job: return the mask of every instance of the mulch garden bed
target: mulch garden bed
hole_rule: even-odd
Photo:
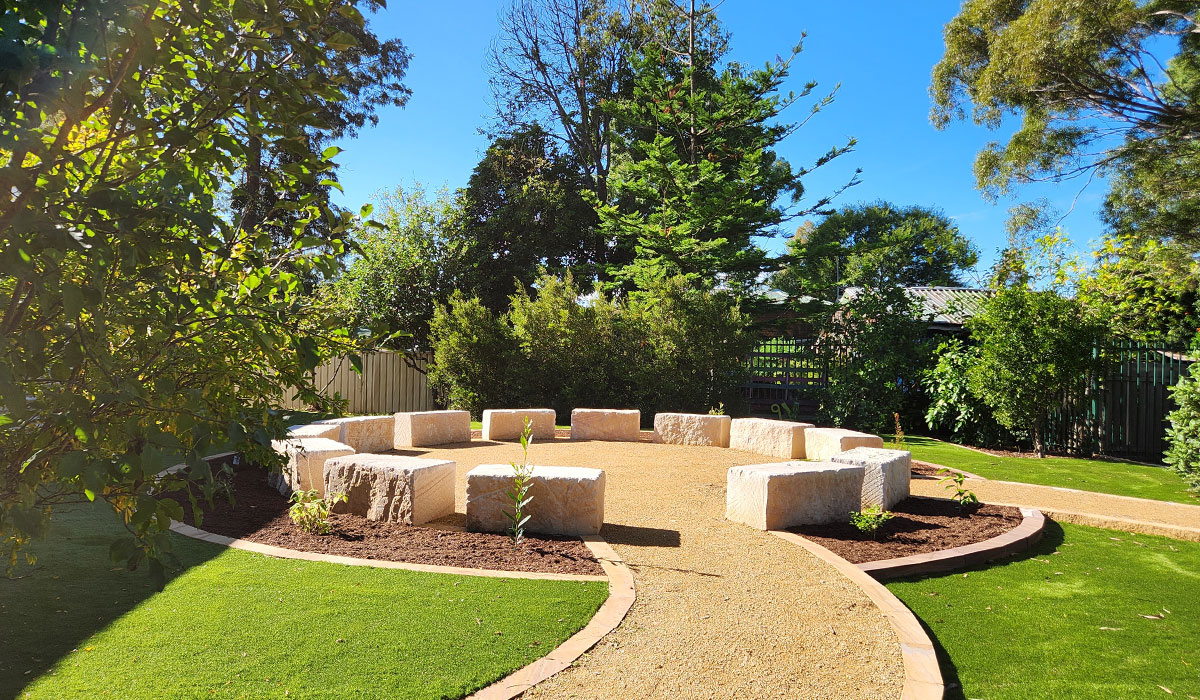
[[[953,501],[947,499],[915,498],[906,499],[891,509],[897,515],[882,527],[874,540],[847,522],[796,527],[790,530],[819,544],[852,563],[863,563],[943,550],[987,540],[1012,529],[1021,523],[1022,516],[1018,508],[985,504],[964,514]]]
[[[297,528],[288,515],[289,500],[267,484],[265,471],[254,468],[243,468],[234,472],[232,479],[234,505],[218,495],[212,508],[204,512],[201,529],[217,534],[290,549],[359,558],[439,565],[528,572],[602,575],[604,571],[584,543],[577,538],[528,535],[523,543],[514,547],[507,535],[466,532],[367,520],[359,515],[331,514],[332,533],[328,535],[313,535]],[[195,524],[186,497],[179,499],[185,510],[185,523]]]

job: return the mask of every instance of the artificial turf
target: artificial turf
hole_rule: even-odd
[[[991,700],[1122,699],[1200,698],[1200,543],[1049,522],[1042,543],[1018,560],[927,579],[892,582],[887,586],[923,620],[937,643],[950,700],[968,698]]]
[[[36,543],[37,565],[18,569],[15,578],[0,578],[0,698],[382,698],[459,698],[544,655],[586,624],[608,595],[605,583],[505,579],[446,575],[275,559],[173,535],[174,546],[186,567],[157,593],[143,571],[127,572],[108,563],[108,547],[118,532],[111,515],[95,505],[57,513],[50,537]]]
[[[1092,459],[1052,457],[1047,458],[994,456],[928,437],[905,436],[905,448],[912,452],[913,459],[961,469],[991,479],[1079,489],[1103,493],[1199,505],[1200,500],[1181,477],[1169,469],[1126,462]]]

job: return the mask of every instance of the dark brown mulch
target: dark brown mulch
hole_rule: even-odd
[[[530,572],[599,575],[604,572],[588,548],[578,538],[527,536],[524,543],[514,547],[506,535],[466,532],[367,520],[361,516],[332,514],[330,518],[333,528],[330,535],[315,535],[302,531],[293,524],[288,514],[288,499],[266,484],[266,472],[251,467],[235,471],[233,478],[234,505],[218,495],[212,509],[205,512],[200,527],[208,532],[296,550],[362,558],[425,564]],[[188,500],[183,497],[186,524],[194,524]]]
[[[913,460],[911,464],[911,474],[940,479],[948,475],[945,474],[937,474],[940,467],[927,463]]]
[[[1022,517],[1018,508],[985,504],[964,515],[950,499],[914,498],[905,499],[891,510],[897,515],[885,524],[877,534],[879,540],[873,540],[847,522],[797,527],[790,530],[823,546],[853,563],[869,562],[943,550],[986,540],[1012,529],[1021,523]]]

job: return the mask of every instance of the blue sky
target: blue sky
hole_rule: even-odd
[[[928,78],[943,49],[941,29],[958,11],[959,0],[926,0],[910,3],[868,2],[849,5],[808,0],[726,0],[717,13],[732,33],[732,59],[754,67],[788,51],[807,30],[804,50],[793,65],[789,87],[798,91],[808,79],[819,81],[818,93],[841,83],[835,102],[779,147],[782,155],[798,166],[853,135],[859,142],[854,152],[815,172],[803,181],[809,193],[824,193],[842,184],[857,167],[863,169],[862,183],[843,194],[838,204],[886,199],[900,205],[917,204],[942,208],[979,247],[984,269],[1005,241],[1004,224],[1011,199],[989,204],[975,188],[971,162],[984,144],[1007,136],[964,122],[939,132],[929,122]],[[487,49],[497,34],[496,16],[506,0],[431,2],[393,0],[388,9],[372,18],[373,29],[382,37],[400,36],[413,55],[406,81],[413,94],[406,108],[384,110],[377,126],[342,144],[340,178],[346,191],[339,203],[356,208],[382,191],[418,181],[430,188],[463,186],[488,144],[478,131],[492,111],[486,64]],[[1026,189],[1021,198],[1045,197],[1063,213],[1072,210],[1061,223],[1079,250],[1087,250],[1103,232],[1097,212],[1107,185],[1098,179],[1079,195],[1082,182]],[[799,121],[808,111],[803,102],[784,115]],[[782,250],[783,238],[764,242],[769,249]]]

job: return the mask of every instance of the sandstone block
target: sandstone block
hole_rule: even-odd
[[[294,426],[288,429],[288,438],[317,437],[340,441],[341,434],[342,430],[339,424],[319,421],[318,422],[302,425]]]
[[[324,492],[329,495],[345,493],[348,501],[333,504],[333,512],[361,515],[370,520],[399,522],[415,526],[454,513],[455,462],[451,461],[391,455],[356,454],[327,460],[324,469]]]
[[[724,415],[691,414],[681,413],[657,413],[654,419],[654,439],[656,443],[726,447],[730,445],[730,428],[732,420],[730,416]]]
[[[864,468],[859,466],[820,462],[816,463],[796,461],[792,462],[731,467],[727,477],[727,519],[743,523],[762,530],[773,530],[808,524],[818,524],[847,520],[851,511],[859,511]]]
[[[273,441],[272,445],[276,452],[287,456],[288,460],[280,473],[272,473],[269,479],[271,484],[285,495],[289,495],[292,491],[316,489],[323,494],[325,461],[329,459],[354,454],[355,450],[347,445],[327,438],[311,437],[303,437],[279,441]]]
[[[911,468],[911,455],[910,451],[865,447],[858,447],[833,456],[829,460],[836,463],[862,466],[865,470],[861,498],[862,507],[878,506],[886,510],[908,497],[910,492]]]
[[[640,410],[575,408],[572,412],[571,431],[571,439],[617,441],[638,441],[640,434]]]
[[[338,441],[351,446],[358,452],[385,452],[393,448],[394,415],[380,415],[378,416],[357,416],[333,419],[319,422],[323,424],[337,426],[340,431]]]
[[[482,440],[517,440],[522,433],[526,417],[531,421],[532,437],[536,439],[553,439],[555,435],[556,412],[552,409],[488,409],[483,411]]]
[[[533,500],[525,507],[530,517],[526,527],[529,532],[565,535],[586,535],[599,533],[604,520],[605,473],[601,470],[577,467],[537,466],[533,470],[533,482],[528,494]],[[467,472],[466,524],[469,531],[502,532],[512,525],[503,512],[512,512],[507,493],[511,488],[514,471],[511,465],[481,465]]]
[[[832,456],[857,447],[870,447],[883,448],[883,441],[879,436],[840,428],[808,428],[805,433],[806,457],[811,460],[829,460]]]
[[[760,454],[788,459],[804,459],[806,455],[806,431],[814,426],[812,424],[760,418],[737,418],[731,422],[729,447]]]
[[[429,446],[470,441],[470,414],[466,411],[444,410],[439,411],[405,412],[395,414],[394,421],[393,448],[400,449],[410,447]]]

